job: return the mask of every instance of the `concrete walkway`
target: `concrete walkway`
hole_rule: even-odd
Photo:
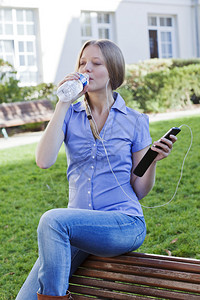
[[[13,136],[6,139],[7,138],[0,138],[0,150],[18,146],[36,143],[40,140],[42,134],[42,130],[41,132],[34,132],[24,133],[13,135]],[[197,108],[189,110],[165,113],[153,114],[149,114],[149,121],[152,122],[165,120],[169,120],[171,119],[185,117],[189,116],[200,115],[200,107],[198,106]],[[179,126],[176,124],[174,124],[174,126]]]
[[[158,121],[167,120],[178,118],[186,117],[189,116],[200,115],[200,106],[197,106],[197,107],[190,110],[177,111],[173,112],[162,113],[154,114],[149,114],[149,121],[152,122]]]
[[[18,146],[25,145],[29,144],[36,143],[40,140],[42,133],[42,131],[38,132],[32,132],[16,134],[11,137],[7,138],[0,138],[0,150]]]

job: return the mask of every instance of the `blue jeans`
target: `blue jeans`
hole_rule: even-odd
[[[53,209],[48,211],[41,217],[38,228],[38,235],[39,257],[15,300],[37,300],[37,293],[55,296],[64,296],[68,288],[70,277],[90,253],[99,256],[110,257],[119,255],[131,251],[136,250],[143,243],[146,233],[146,228],[144,218],[131,216],[115,211],[100,211],[80,209],[74,209],[65,208],[61,209]]]

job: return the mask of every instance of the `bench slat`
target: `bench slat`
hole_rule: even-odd
[[[87,269],[79,268],[76,273],[77,275],[86,276],[105,279],[108,280],[118,281],[122,282],[135,283],[150,286],[156,286],[162,288],[172,289],[176,290],[200,293],[200,285],[191,283],[176,281],[168,280],[164,279],[147,277],[143,276],[134,275],[118,273],[103,271],[91,269]]]
[[[18,126],[24,125],[30,123],[35,123],[49,121],[52,115],[47,115],[44,117],[45,116],[41,116],[35,117],[30,119],[30,118],[19,119],[11,120],[8,122],[1,122],[0,127],[1,128],[6,127],[4,128]]]
[[[44,100],[29,101],[23,102],[5,103],[0,105],[0,128],[18,126],[30,123],[42,122],[50,120],[53,114],[53,107],[52,103],[48,100],[44,99]]]
[[[99,299],[112,299],[127,300],[134,299],[147,300],[152,299],[152,298],[134,295],[127,294],[123,293],[118,293],[118,292],[101,289],[97,289],[88,287],[84,287],[76,286],[74,284],[73,288],[70,285],[71,290],[74,289],[73,290],[72,295],[74,299],[76,299],[74,294],[73,293],[82,293],[86,295],[93,295],[101,297],[103,297]]]
[[[122,291],[132,293],[143,295],[165,298],[176,300],[188,300],[188,298],[191,300],[198,300],[200,296],[196,295],[188,294],[180,292],[168,291],[170,290],[162,289],[150,288],[145,286],[141,286],[129,284],[124,284],[117,282],[110,281],[106,281],[98,279],[88,278],[75,276],[69,281],[73,284],[78,284],[79,286],[84,285],[95,287],[103,288]],[[70,286],[70,291],[74,292],[73,285]]]
[[[159,257],[156,259],[130,256],[123,255],[112,258],[114,257],[108,258],[92,256],[91,255],[90,260],[113,262],[118,263],[116,262],[123,263],[133,265],[149,267],[153,267],[171,270],[184,271],[193,272],[199,274],[199,270],[200,266],[197,264],[175,261],[169,260],[171,261],[159,259]]]
[[[82,264],[82,267],[90,268],[99,269],[107,271],[118,272],[129,274],[132,274],[144,276],[148,276],[158,278],[166,278],[170,280],[179,280],[187,282],[195,283],[199,283],[200,281],[200,274],[196,274],[187,272],[183,272],[159,268],[160,266],[161,265],[154,267],[156,268],[149,267],[147,268],[143,266],[135,266],[128,264],[123,264],[106,262],[102,261],[88,260],[86,262]]]
[[[86,300],[91,299],[92,300],[93,299],[98,300],[102,300],[102,299],[95,297],[96,298],[82,295],[73,294],[73,299],[76,300]]]
[[[175,261],[179,262],[183,262],[187,263],[200,265],[200,260],[191,258],[177,257],[173,256],[159,255],[155,254],[151,254],[135,252],[130,252],[125,254],[124,253],[123,257],[129,256],[134,257],[147,258],[151,258],[157,261],[157,259],[164,260]],[[92,258],[92,255],[91,256]]]

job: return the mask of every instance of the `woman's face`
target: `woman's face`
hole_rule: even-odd
[[[84,50],[80,59],[79,70],[77,70],[81,73],[87,73],[89,76],[89,83],[88,92],[96,92],[103,91],[106,87],[109,77],[108,71],[106,67],[104,58],[102,53],[100,49],[97,45],[88,45]]]

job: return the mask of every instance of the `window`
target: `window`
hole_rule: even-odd
[[[175,28],[174,21],[174,17],[162,16],[149,16],[148,19],[149,42],[150,52],[150,58],[171,58],[175,56],[176,56],[176,49],[174,40]]]
[[[97,39],[102,38],[109,39],[113,39],[113,14],[106,12],[83,12],[85,11],[81,12],[81,31],[82,43],[90,39]]]
[[[17,71],[17,77],[23,85],[33,85],[37,83],[38,79],[37,52],[36,54],[36,30],[35,15],[35,11],[31,9],[24,9],[0,8],[0,58],[5,60],[12,64]]]

